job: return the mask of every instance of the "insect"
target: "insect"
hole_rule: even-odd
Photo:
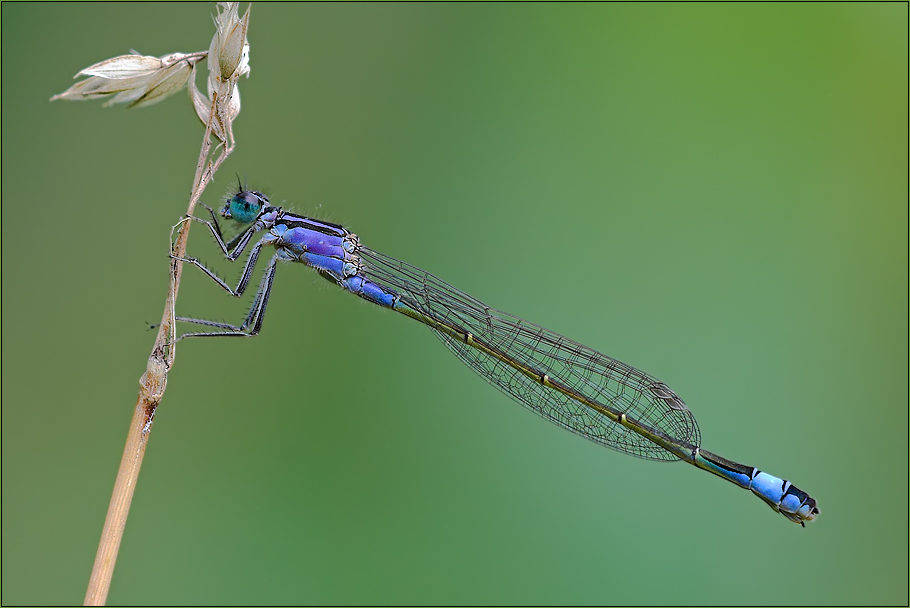
[[[342,288],[374,304],[394,310],[431,328],[453,353],[489,383],[549,421],[604,446],[642,458],[663,461],[682,460],[750,490],[787,519],[803,526],[819,514],[815,499],[787,481],[700,449],[700,433],[692,412],[672,389],[652,376],[547,329],[491,307],[422,270],[363,246],[355,234],[338,225],[303,217],[272,205],[262,193],[241,188],[219,210],[222,217],[240,225],[243,230],[226,244],[215,212],[207,206],[212,221],[192,216],[185,218],[207,225],[226,258],[237,260],[256,238],[236,289],[231,287],[194,257],[175,258],[198,267],[234,297],[244,293],[264,247],[275,248],[248,314],[240,326],[180,316],[178,320],[214,329],[185,333],[177,339],[207,336],[254,336],[260,332],[279,262],[300,262],[316,270]]]

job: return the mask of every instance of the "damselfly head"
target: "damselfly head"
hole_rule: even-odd
[[[263,208],[269,205],[269,200],[261,193],[254,191],[240,191],[232,196],[226,201],[224,206],[221,211],[221,215],[228,219],[232,219],[242,224],[246,224],[254,221],[259,215]]]

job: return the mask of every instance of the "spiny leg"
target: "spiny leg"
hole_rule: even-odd
[[[250,337],[258,334],[261,328],[268,302],[277,266],[277,262],[282,259],[281,252],[277,252],[272,258],[267,267],[261,283],[248,314],[243,323],[239,326],[202,319],[197,319],[177,316],[176,320],[184,322],[231,330],[220,332],[196,332],[184,333],[177,338],[178,341],[188,337],[219,336],[239,336]]]
[[[208,227],[224,255],[227,259],[233,262],[241,255],[248,245],[253,235],[263,227],[257,223],[254,223],[227,243],[225,242],[214,210],[203,203],[199,203],[209,211],[212,221],[209,221],[195,216],[189,215],[185,216],[184,220],[192,220],[204,224]]]
[[[171,254],[171,258],[193,265],[199,268],[217,283],[225,290],[233,296],[238,297],[242,295],[246,289],[263,246],[267,244],[272,244],[272,239],[269,235],[258,241],[253,247],[249,258],[245,266],[239,282],[236,289],[232,289],[224,280],[219,277],[196,258],[188,257],[178,257]]]
[[[204,221],[209,227],[213,234],[217,243],[218,243],[226,257],[229,255],[229,248],[225,245],[223,237],[217,217],[213,209],[200,201],[200,205],[207,209],[212,220],[211,223]]]

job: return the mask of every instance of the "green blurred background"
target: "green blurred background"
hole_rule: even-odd
[[[705,448],[789,479],[818,499],[823,514],[804,530],[790,523],[747,493],[684,464],[657,464],[608,451],[537,418],[479,379],[419,324],[351,297],[301,266],[281,266],[263,333],[253,341],[203,340],[182,343],[152,435],[110,592],[110,604],[907,604],[908,598],[907,5],[262,5],[252,7],[250,79],[241,81],[243,110],[235,125],[238,147],[202,200],[215,205],[238,173],[286,207],[350,227],[367,245],[432,272],[491,305],[532,320],[649,372],[673,386],[700,419]],[[148,109],[103,108],[100,102],[47,102],[83,67],[133,48],[152,55],[209,48],[211,4],[2,4],[2,603],[67,605],[83,598],[137,391],[166,293],[168,232],[185,210],[202,131],[184,93]],[[236,301],[189,268],[177,309],[184,314],[239,320],[252,296]],[[219,252],[203,230],[193,229],[190,251],[215,264]],[[234,279],[240,267],[221,264],[218,269]]]

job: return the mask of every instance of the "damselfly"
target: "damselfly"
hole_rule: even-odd
[[[177,258],[198,267],[234,297],[244,293],[264,246],[275,248],[246,319],[239,326],[180,316],[177,320],[218,329],[214,331],[185,333],[178,338],[209,336],[255,336],[261,328],[279,261],[302,262],[349,291],[372,303],[389,308],[427,325],[460,359],[491,384],[549,421],[602,445],[637,457],[661,461],[682,460],[750,490],[789,520],[803,525],[820,514],[815,500],[789,482],[701,449],[699,430],[691,411],[673,390],[656,378],[542,327],[490,307],[424,271],[361,245],[357,236],[341,226],[293,214],[271,204],[262,193],[242,189],[225,202],[220,215],[245,227],[236,237],[225,243],[215,212],[210,208],[211,221],[195,217],[185,218],[206,224],[226,257],[232,261],[238,259],[258,233],[263,233],[253,246],[237,287],[233,288],[195,258]]]

